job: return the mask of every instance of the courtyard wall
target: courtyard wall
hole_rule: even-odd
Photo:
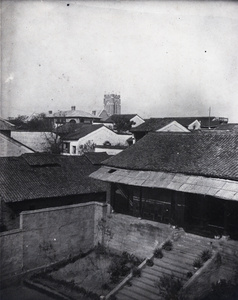
[[[101,242],[102,235],[98,231],[98,222],[104,217],[103,214],[106,213],[106,205],[98,202],[91,202],[80,204],[23,212],[20,215],[20,229],[4,232],[0,234],[1,263],[0,267],[1,271],[1,281],[13,275],[18,275],[21,273],[50,265],[61,260],[80,254],[80,252],[86,252],[93,248],[97,242]]]
[[[127,215],[112,213],[114,214],[108,214],[105,220],[104,229],[105,233],[104,236],[104,244],[111,249],[122,252],[122,251],[126,251],[139,257],[144,258],[150,256],[154,249],[170,236],[172,233],[172,229],[169,225],[151,221],[147,220],[143,220]]]

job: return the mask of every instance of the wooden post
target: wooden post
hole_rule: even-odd
[[[140,204],[139,202],[140,208],[140,216],[142,219],[142,213],[143,215],[142,208],[142,187],[140,187],[139,194],[139,198]]]
[[[225,199],[224,201],[224,229],[223,233],[225,236],[228,235],[228,218],[229,212],[228,207],[228,203]]]

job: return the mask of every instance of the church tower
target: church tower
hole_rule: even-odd
[[[105,94],[104,97],[104,108],[108,114],[108,115],[112,116],[110,115],[116,114],[120,115],[121,113],[121,102],[120,95],[114,94]]]

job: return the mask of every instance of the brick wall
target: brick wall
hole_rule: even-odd
[[[135,255],[139,257],[144,258],[150,256],[153,252],[157,245],[161,244],[171,233],[172,229],[167,225],[151,221],[145,220],[141,220],[137,218],[121,214],[109,214],[105,220],[104,229],[105,233],[104,240],[105,245],[114,250],[118,251],[126,251]]]
[[[9,205],[8,205],[3,201],[0,200],[0,221],[1,225],[5,227],[4,231],[5,230],[10,230],[19,228],[19,214],[18,214],[11,209]]]
[[[93,202],[79,204],[54,208],[50,208],[20,213],[20,229],[16,231],[8,231],[0,234],[1,256],[1,279],[7,278],[11,274],[28,271],[39,267],[43,267],[56,262],[67,258],[71,255],[72,257],[79,254],[80,251],[85,252],[93,248],[96,241],[101,243],[101,235],[97,233],[99,220],[103,219],[103,213],[106,212],[106,205],[101,203]],[[97,235],[97,241],[95,238]]]
[[[19,230],[13,230],[1,233],[0,236],[0,269],[1,281],[5,277],[10,277],[21,273],[22,272],[23,262],[23,234],[22,230],[18,229]]]

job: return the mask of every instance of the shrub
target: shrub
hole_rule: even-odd
[[[142,261],[134,255],[126,252],[123,252],[122,255],[114,259],[109,268],[108,271],[110,274],[110,280],[112,283],[116,283],[123,277],[129,274],[132,269],[133,271],[133,268],[138,266]]]
[[[169,240],[167,241],[163,244],[162,249],[166,250],[167,251],[171,251],[173,246],[172,243],[172,242],[173,241]]]
[[[190,272],[187,272],[186,276],[188,277],[186,278],[191,278],[193,275],[193,273],[189,271]]]
[[[141,269],[140,269],[136,267],[134,267],[132,271],[132,275],[135,277],[140,277],[141,275]]]
[[[211,250],[207,249],[208,250],[203,250],[201,254],[201,256],[200,256],[202,261],[205,262],[211,258],[212,257],[212,253]]]
[[[171,275],[163,275],[163,277],[161,277],[159,283],[158,283],[160,290],[161,288],[161,293],[163,297],[163,299],[168,300],[176,300],[180,299],[179,292],[181,290],[182,286],[182,284],[180,280],[179,279],[175,279],[173,274]]]
[[[106,283],[103,283],[105,284],[101,284],[103,285],[101,286],[103,290],[110,290],[110,286]]]
[[[233,300],[238,299],[238,285],[224,279],[222,279],[217,282],[212,284],[212,290],[210,294],[204,298],[202,299],[205,300]]]
[[[195,259],[193,263],[193,267],[198,269],[202,267],[203,265],[203,263],[200,257],[199,257]]]
[[[111,295],[109,299],[110,300],[117,300],[117,297],[115,295]]]
[[[148,266],[152,267],[154,264],[153,260],[151,259],[147,259],[146,262],[147,266]]]
[[[159,259],[163,258],[163,254],[162,249],[158,248],[154,250],[154,254],[155,258],[159,258]]]

